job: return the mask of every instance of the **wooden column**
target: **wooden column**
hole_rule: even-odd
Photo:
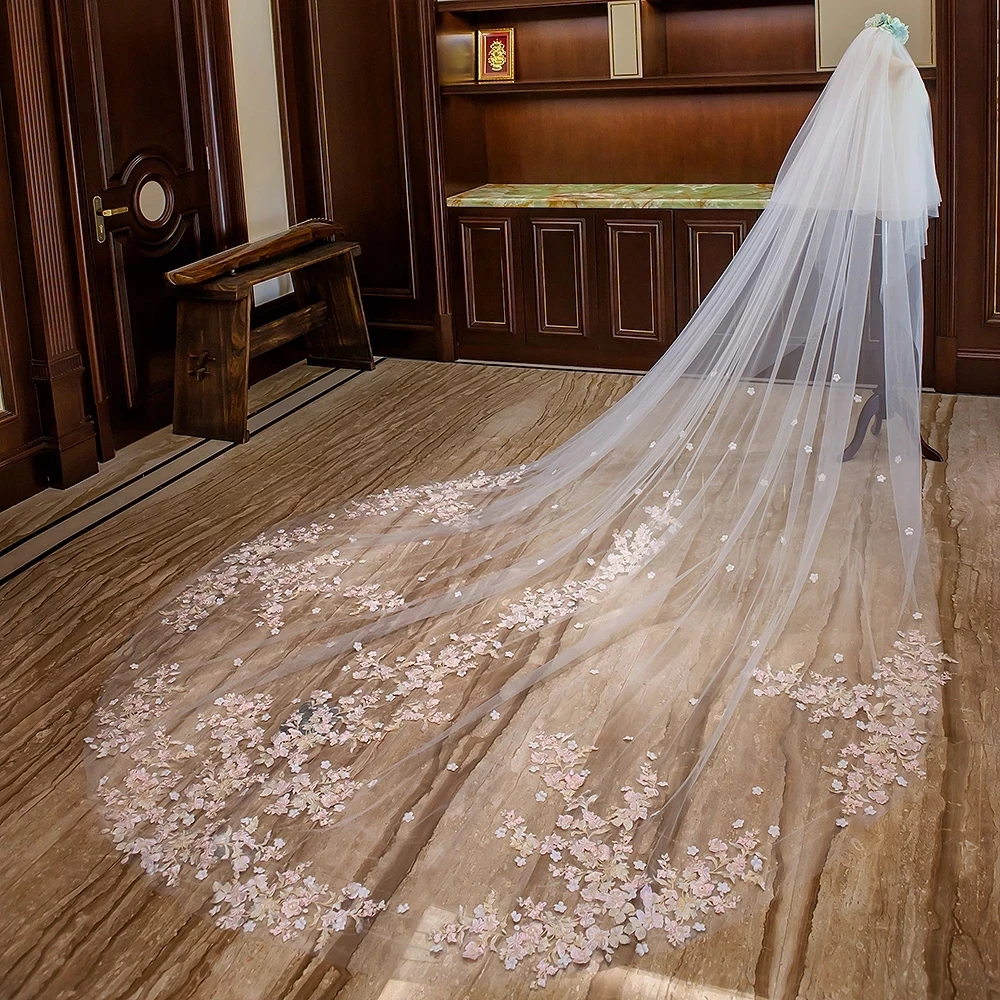
[[[935,389],[1000,396],[1000,128],[1000,39],[996,0],[949,0],[940,12],[940,110],[937,125],[944,155],[938,158],[944,196],[938,256],[939,318]]]
[[[85,384],[83,306],[74,253],[71,194],[73,182],[64,159],[59,113],[58,76],[53,51],[54,0],[6,0],[3,69],[4,112],[9,116],[9,151],[17,212],[17,229],[28,309],[31,347],[31,371],[41,413],[49,480],[55,486],[69,486],[97,471],[97,449],[94,425],[88,415]]]

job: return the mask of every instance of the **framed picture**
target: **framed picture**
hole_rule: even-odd
[[[515,79],[514,28],[479,29],[478,36],[478,77],[480,82],[509,82]]]

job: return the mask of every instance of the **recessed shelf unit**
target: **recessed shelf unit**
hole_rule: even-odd
[[[456,350],[458,357],[642,368],[656,360],[725,267],[763,207],[710,202],[698,207],[665,207],[649,191],[657,186],[755,186],[772,184],[785,155],[831,73],[818,71],[815,0],[436,0],[435,15],[438,63],[439,130]],[[515,79],[509,83],[477,81],[477,31],[513,28]],[[624,193],[609,205],[599,205],[599,189],[616,184]],[[934,101],[934,69],[922,71]]]

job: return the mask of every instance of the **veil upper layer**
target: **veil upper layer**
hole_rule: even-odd
[[[162,613],[139,625],[105,690],[88,744],[96,798],[116,847],[223,927],[267,935],[340,960],[375,949],[385,976],[350,984],[347,993],[376,997],[401,976],[421,998],[518,992],[600,959],[660,968],[671,948],[756,911],[747,901],[787,878],[780,846],[872,821],[921,777],[948,661],[939,644],[933,583],[922,532],[919,412],[923,256],[928,220],[938,205],[927,94],[908,53],[888,32],[867,28],[851,46],[791,149],[769,204],[731,265],[676,342],[632,392],[574,437],[534,464],[422,486],[402,486],[264,531],[164,598]],[[877,392],[877,429],[849,462],[843,456],[861,408]]]

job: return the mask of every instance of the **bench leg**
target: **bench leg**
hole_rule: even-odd
[[[249,357],[250,296],[234,302],[181,299],[178,303],[178,336],[175,365],[174,433],[244,443],[248,438],[247,422]]]
[[[306,335],[306,342],[309,364],[370,370],[374,368],[374,361],[366,322],[362,308],[361,295],[352,254],[343,254],[295,273],[293,279],[299,304],[304,306],[317,301],[326,302],[327,318],[323,324]]]

